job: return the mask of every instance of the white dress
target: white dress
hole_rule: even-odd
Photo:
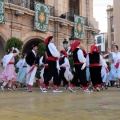
[[[27,71],[27,64],[25,60],[26,59],[20,59],[16,65],[17,68],[19,68],[19,71],[17,75],[17,82],[22,83],[26,83],[26,79]]]
[[[105,60],[103,58],[103,62],[101,70],[101,74],[102,80],[104,83],[108,83],[109,81],[108,76],[109,78],[109,72],[107,64]]]
[[[120,79],[120,52],[116,53],[115,52],[111,52],[110,55],[111,65],[111,69],[109,75],[109,80],[116,80]],[[118,65],[116,68],[117,63]]]

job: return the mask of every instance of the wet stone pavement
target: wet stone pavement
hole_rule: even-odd
[[[104,90],[100,92],[85,93],[81,90],[77,90],[76,93],[72,93],[69,91],[62,88],[60,89],[64,92],[62,93],[53,93],[51,89],[46,93],[42,93],[38,88],[34,88],[32,92],[27,92],[26,93],[24,89],[19,89],[16,91],[9,91],[5,90],[5,92],[0,92],[0,120],[120,120],[120,91],[117,91],[116,87],[112,87],[107,90]]]

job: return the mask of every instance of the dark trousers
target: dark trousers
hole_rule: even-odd
[[[97,86],[95,85],[100,84],[102,83],[101,72],[101,66],[96,66],[94,67],[90,67],[90,73],[91,79],[93,86]]]
[[[60,86],[62,79],[64,83],[66,86],[68,83],[68,82],[64,76],[65,70],[66,69],[61,68],[59,75],[59,80],[60,78],[59,83]]]
[[[44,80],[45,80],[49,70],[49,68],[44,68],[44,75],[43,73]]]
[[[49,82],[53,76],[53,84],[58,86],[59,84],[58,70],[56,66],[56,61],[49,60],[48,63],[48,65],[49,69],[44,81],[44,83],[46,86],[50,83]]]
[[[87,87],[86,73],[86,69],[85,67],[82,71],[81,68],[83,64],[79,64],[81,65],[74,65],[75,69],[73,81],[72,79],[71,84],[75,85],[78,81],[79,78],[79,80],[81,85],[85,87]]]

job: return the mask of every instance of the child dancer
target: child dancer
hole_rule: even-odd
[[[12,83],[12,82],[16,80],[16,74],[14,64],[14,57],[18,55],[19,55],[19,50],[16,48],[11,48],[8,50],[8,54],[4,56],[2,60],[3,66],[3,71],[0,75],[0,78],[4,81],[1,87],[2,91],[4,91],[4,87],[8,84],[6,83],[10,83],[8,85],[8,90],[13,90],[11,89]],[[16,52],[17,53],[13,53],[14,49]]]
[[[80,49],[79,44],[80,46],[80,42],[81,41],[77,40],[71,45],[71,47],[73,54],[74,67],[75,67],[74,77],[72,81],[71,82],[70,87],[73,88],[73,87],[76,82],[76,80],[77,82],[79,78],[81,84],[84,91],[85,92],[90,92],[90,91],[87,87],[86,72],[86,58],[84,56],[83,51]]]
[[[25,58],[26,58],[26,54],[22,54],[21,58],[16,65],[17,68],[19,68],[19,71],[17,75],[17,82],[21,83],[22,85],[26,85],[26,81],[27,69],[27,64]]]
[[[103,84],[106,90],[107,89],[108,89],[109,78],[108,80],[109,72],[108,67],[106,62],[103,58],[102,70],[101,68],[101,73]]]
[[[49,82],[52,78],[53,77],[54,84],[53,88],[53,92],[61,92],[63,91],[59,90],[59,85],[58,70],[58,62],[57,62],[60,56],[60,55],[57,49],[56,48],[55,44],[54,46],[54,41],[53,36],[50,36],[45,39],[46,48],[46,52],[48,57],[47,60],[48,60],[48,64],[49,70],[47,75],[44,81],[44,83],[43,83],[41,88],[42,92],[47,92],[46,88],[49,83]]]
[[[110,55],[111,65],[111,69],[109,75],[109,80],[115,80],[117,83],[117,87],[119,91],[120,89],[120,52],[118,52],[118,46],[117,45],[113,45],[112,50],[114,51],[110,52],[112,51],[108,51]]]
[[[64,50],[59,51],[61,52],[61,58],[59,59],[60,69],[60,73],[59,74],[60,84],[62,79],[67,87],[67,90],[68,88],[71,92],[75,92],[69,85],[69,81],[72,80],[73,76],[70,70],[70,66],[68,58],[67,59],[68,55],[67,52]]]
[[[28,88],[27,92],[32,92],[32,88],[34,81],[37,69],[37,67],[39,64],[39,57],[37,56],[37,52],[38,46],[36,45],[32,45],[32,50],[28,53],[26,57],[27,69],[27,73],[26,80],[27,88]]]
[[[98,50],[98,47],[94,45],[93,44],[90,48],[90,52],[87,56],[86,61],[87,59],[87,66],[89,67],[91,79],[92,83],[94,87],[97,91],[100,91],[101,86],[102,82],[101,73],[101,67],[103,60],[103,59]]]

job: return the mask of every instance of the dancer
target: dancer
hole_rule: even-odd
[[[87,56],[86,61],[87,59],[87,66],[89,67],[91,79],[93,85],[95,89],[95,90],[100,91],[101,83],[102,85],[101,71],[101,67],[103,63],[103,59],[98,50],[98,47],[94,45],[93,44],[90,48],[90,52]]]
[[[12,88],[12,81],[13,83],[16,79],[17,73],[16,75],[14,64],[15,60],[14,59],[15,56],[19,55],[19,50],[18,49],[13,47],[14,48],[10,48],[8,51],[8,54],[4,56],[2,60],[3,66],[3,71],[0,75],[0,78],[4,81],[1,87],[2,91],[4,91],[4,87],[8,84],[8,90],[12,91],[10,90],[12,90],[11,86]],[[13,53],[14,49],[16,52],[17,53]],[[13,90],[15,88],[13,85]]]
[[[59,51],[61,52],[61,57],[59,61],[60,66],[60,70],[59,77],[60,81],[59,81],[61,85],[61,80],[63,80],[63,81],[67,87],[67,90],[68,88],[71,92],[75,92],[69,85],[70,80],[72,80],[73,76],[70,70],[70,64],[68,58],[67,59],[68,55],[67,52],[64,50]]]
[[[120,52],[118,52],[118,46],[117,45],[113,45],[112,48],[112,53],[110,50],[108,51],[110,55],[111,65],[111,69],[109,75],[109,80],[113,80],[116,81],[118,90],[120,90]]]
[[[32,45],[32,50],[28,53],[26,57],[27,69],[27,75],[26,80],[27,88],[27,92],[32,92],[31,88],[32,90],[32,88],[36,73],[37,69],[37,67],[39,64],[39,57],[37,55],[37,47],[38,49],[37,45]]]
[[[84,91],[85,92],[90,92],[90,91],[87,87],[86,72],[86,58],[84,56],[83,51],[80,49],[79,44],[80,46],[80,42],[81,41],[77,40],[71,45],[71,47],[73,54],[74,67],[75,67],[74,77],[72,81],[71,82],[70,86],[73,90],[73,87],[76,82],[76,80],[77,82],[79,78],[81,84]]]
[[[46,38],[45,41],[46,47],[46,51],[48,58],[47,57],[49,70],[47,76],[45,78],[44,82],[41,87],[42,92],[47,92],[46,86],[47,87],[49,83],[49,82],[52,78],[53,76],[53,84],[54,84],[53,88],[53,92],[61,92],[63,91],[59,90],[59,85],[58,70],[59,69],[58,66],[59,68],[58,64],[58,60],[60,57],[60,55],[54,44],[54,41],[53,36],[50,36]]]
[[[19,61],[17,62],[16,67],[19,68],[19,71],[17,75],[17,81],[15,82],[18,82],[22,84],[22,86],[26,86],[26,82],[27,68],[27,64],[25,58],[26,58],[26,54],[22,54],[22,55]]]
[[[109,78],[108,80],[109,72],[108,67],[106,62],[104,58],[103,61],[101,72],[102,79],[103,85],[105,88],[106,89],[108,89]]]
[[[44,81],[46,76],[47,76],[49,70],[48,66],[48,62],[47,57],[48,57],[45,51],[45,55],[40,58],[39,63],[40,66],[44,66],[43,67],[40,73],[41,80],[40,78],[41,85],[42,85]],[[50,87],[48,83],[47,89],[48,88]]]

